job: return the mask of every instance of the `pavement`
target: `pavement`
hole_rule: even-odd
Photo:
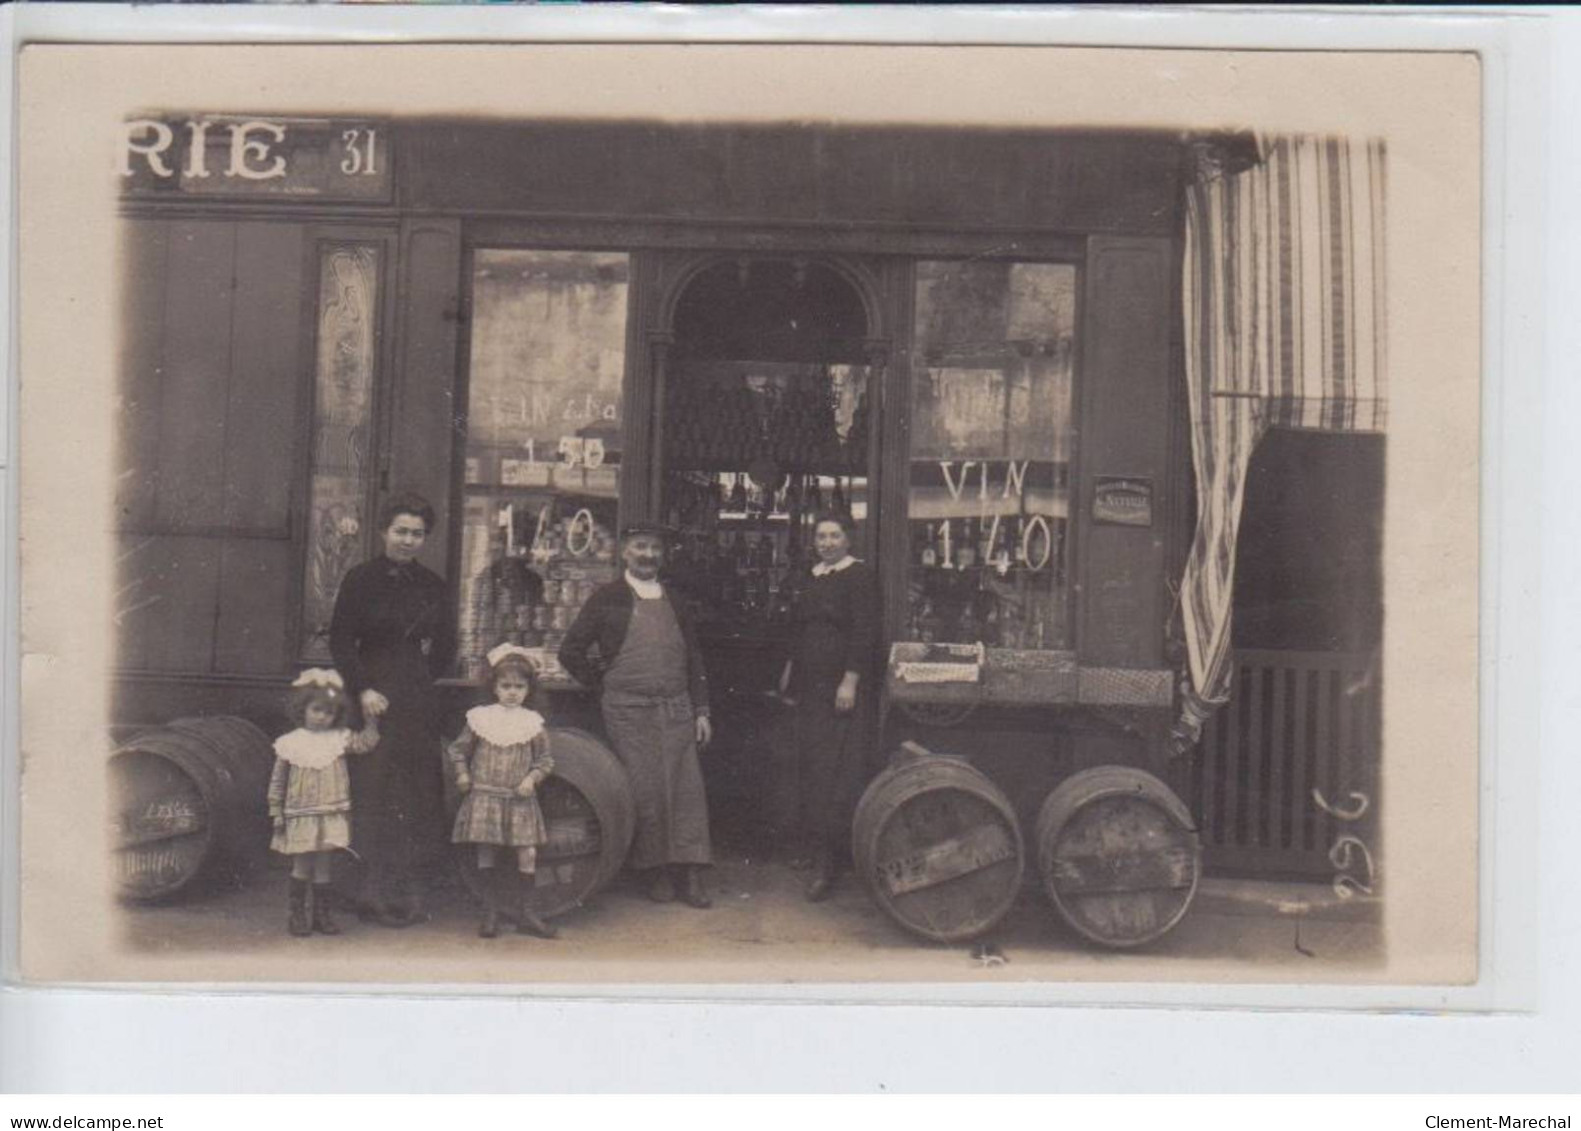
[[[121,907],[123,954],[134,978],[170,982],[311,984],[378,982],[451,986],[761,984],[1229,981],[1247,983],[1369,982],[1377,980],[1385,962],[1380,909],[1376,902],[1342,899],[1328,886],[1206,878],[1184,919],[1165,937],[1137,950],[1111,951],[1086,942],[1065,926],[1033,882],[990,934],[969,944],[942,945],[915,938],[888,918],[851,874],[846,874],[825,903],[808,904],[801,895],[805,872],[738,854],[723,856],[711,870],[712,910],[650,902],[627,876],[556,921],[561,937],[546,941],[507,932],[490,941],[477,937],[478,909],[461,883],[443,872],[430,889],[427,920],[404,929],[389,929],[340,914],[344,935],[295,939],[285,933],[287,873],[277,866],[254,874],[246,885],[200,893],[174,903]]]

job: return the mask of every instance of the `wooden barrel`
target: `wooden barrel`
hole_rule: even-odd
[[[146,901],[170,897],[221,868],[263,859],[271,836],[266,794],[273,761],[272,743],[262,730],[242,719],[231,717],[184,718],[137,735],[114,752],[109,763],[114,821],[114,873],[119,892],[127,899]]]
[[[933,941],[958,943],[989,931],[1011,909],[1021,885],[1024,868],[1022,836],[1010,801],[985,777],[960,758],[935,755],[913,743],[906,743],[892,765],[872,782],[859,801],[853,825],[853,848],[857,869],[878,905],[904,928]]]
[[[539,847],[530,898],[534,911],[541,916],[556,916],[582,905],[619,873],[635,832],[635,804],[625,771],[612,751],[594,735],[575,728],[549,727],[550,749],[555,765],[554,773],[538,787],[538,800],[547,826],[548,842]],[[460,844],[453,846],[463,880],[474,894],[509,914],[516,910],[520,890],[514,853],[503,849],[493,870],[478,870],[476,845]]]
[[[1118,766],[1102,766],[1077,773],[1058,785],[1041,806],[1036,832],[1039,867],[1046,892],[1065,921],[1086,938],[1112,948],[1134,947],[1161,937],[1180,921],[1195,895],[1200,873],[1200,843],[1187,806],[1160,780],[1144,771]]]

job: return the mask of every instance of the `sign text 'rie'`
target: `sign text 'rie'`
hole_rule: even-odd
[[[173,191],[179,194],[326,196],[367,200],[387,196],[389,163],[387,135],[373,122],[255,116],[199,115],[182,121],[138,116],[123,123],[118,172],[127,192]]]

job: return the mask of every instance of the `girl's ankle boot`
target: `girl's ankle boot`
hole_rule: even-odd
[[[288,931],[294,937],[304,937],[310,935],[312,931],[308,905],[311,886],[307,880],[293,877],[290,881]]]
[[[529,897],[532,889],[532,876],[522,873],[518,921],[518,931],[546,939],[557,938],[558,931],[533,911]]]
[[[491,905],[486,908],[478,931],[480,938],[492,939],[498,936],[498,911]]]
[[[311,890],[311,927],[313,931],[326,935],[340,935],[341,929],[333,917],[331,904],[332,896],[329,883],[318,884],[314,883]]]

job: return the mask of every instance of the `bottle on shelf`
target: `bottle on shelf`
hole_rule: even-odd
[[[962,570],[968,570],[974,568],[977,562],[978,547],[977,524],[975,519],[967,518],[964,523],[960,538],[955,548],[957,567]]]
[[[1009,572],[1012,559],[1009,536],[1009,521],[1001,519],[990,553],[990,562],[1002,577]]]
[[[734,513],[745,513],[748,508],[748,496],[744,474],[737,473],[734,477],[734,483],[729,496],[729,509]]]

